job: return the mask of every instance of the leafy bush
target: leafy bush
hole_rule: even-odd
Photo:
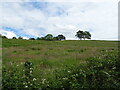
[[[95,57],[91,58],[88,60],[88,64],[87,68],[88,70],[86,71],[90,71],[91,74],[92,72],[91,81],[94,83],[90,86],[94,88],[96,88],[94,87],[101,88],[119,88],[120,85],[119,80],[120,79],[117,74],[118,74],[118,71],[116,70],[117,66],[115,65],[117,65],[118,55],[116,54],[109,54],[107,55],[103,55],[103,57]]]
[[[102,51],[105,53],[101,55],[101,56],[89,58],[86,60],[86,64],[82,65],[74,66],[76,65],[69,66],[65,66],[64,69],[58,69],[54,70],[53,75],[52,77],[39,78],[39,83],[37,80],[38,78],[36,78],[33,72],[34,70],[33,65],[31,62],[27,61],[24,63],[22,72],[21,70],[20,72],[17,67],[13,66],[10,70],[3,67],[3,89],[13,89],[11,88],[17,89],[26,88],[31,89],[31,90],[35,88],[38,89],[38,88],[44,90],[79,90],[84,88],[88,89],[111,88],[120,89],[120,79],[119,74],[120,76],[119,68],[120,64],[118,60],[118,54],[111,51],[111,52]]]
[[[24,63],[24,67],[23,67],[21,72],[18,68],[18,64],[15,68],[15,66],[10,68],[13,68],[11,70],[7,69],[4,67],[3,68],[3,79],[2,83],[3,81],[3,87],[2,85],[3,90],[15,89],[16,90],[16,89],[19,90],[20,88],[20,90],[25,88],[28,89],[26,88],[30,89],[37,88],[36,78],[34,77],[33,72],[33,66],[31,62],[27,61]]]

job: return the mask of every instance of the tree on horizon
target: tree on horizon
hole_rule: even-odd
[[[47,40],[52,40],[53,39],[53,35],[51,34],[47,34],[44,38]]]
[[[19,38],[18,36],[18,39],[22,39],[24,38],[20,36]]]
[[[67,38],[65,36],[61,34],[62,35],[59,35],[55,38],[58,40],[65,40]]]
[[[82,40],[83,37],[84,41],[86,39],[91,39],[91,34],[87,31],[83,31],[79,30],[78,33],[77,31],[75,36],[81,40]]]

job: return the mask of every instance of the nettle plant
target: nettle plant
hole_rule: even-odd
[[[36,83],[36,79],[33,74],[33,63],[29,61],[26,61],[24,64],[24,71],[23,69],[24,73],[24,77],[25,77],[24,83],[23,83],[25,88],[36,88],[37,87],[35,81]]]
[[[33,74],[33,63],[28,61],[25,61],[23,65],[23,68],[19,69],[19,65],[16,65],[16,68],[13,64],[11,67],[11,69],[7,69],[4,65],[3,68],[2,73],[3,71],[2,75],[3,73],[3,80],[2,81],[3,85],[2,86],[3,90],[6,89],[4,90],[12,89],[13,89],[13,88],[17,90],[18,89],[24,88],[29,89],[37,88],[38,86],[38,84],[36,82],[37,80]],[[13,66],[15,67],[12,67]]]

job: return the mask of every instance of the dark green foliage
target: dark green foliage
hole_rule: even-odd
[[[44,37],[41,37],[40,39],[39,37],[35,40],[42,40],[51,41],[64,40],[66,39],[65,36],[61,35],[59,35],[55,37],[54,38],[52,34],[48,34]]]
[[[5,36],[2,36],[3,39],[9,39]]]
[[[40,36],[39,38],[38,36],[36,40],[41,40]]]
[[[35,38],[29,38],[29,40],[35,40]]]
[[[63,70],[59,72],[57,71],[55,72],[56,76],[56,80],[55,83],[59,84],[55,87],[62,88],[64,88],[66,90],[74,90],[72,89],[76,90],[76,89],[78,90],[82,88],[93,89],[108,88],[108,89],[112,88],[116,89],[120,89],[120,82],[119,84],[120,77],[118,75],[119,71],[116,70],[117,66],[116,67],[116,63],[118,59],[118,55],[116,54],[109,54],[105,55],[105,57],[96,57],[88,58],[87,60],[87,64],[85,65],[76,66],[68,67]],[[120,67],[120,64],[119,65]]]
[[[35,77],[34,76],[33,72],[34,70],[32,62],[26,61],[24,64],[23,71],[19,72],[15,66],[12,70],[13,71],[9,71],[4,68],[6,67],[3,67],[3,89],[8,89],[13,88],[17,89],[26,88],[31,89],[36,88],[36,89],[40,88],[43,90],[53,90],[57,89],[62,90],[79,90],[84,88],[87,89],[97,89],[108,88],[108,89],[112,88],[116,89],[120,89],[120,84],[119,82],[120,78],[118,75],[120,74],[118,70],[117,69],[120,64],[118,66],[118,55],[115,53],[111,51],[112,52],[106,53],[98,57],[92,57],[87,59],[87,63],[83,65],[82,64],[77,66],[67,66],[63,69],[59,70],[56,69],[53,73],[55,76],[51,78],[41,78],[41,82],[37,82]]]
[[[73,40],[75,41],[70,40],[62,41],[50,41],[50,42],[42,40],[33,40],[35,41],[27,40],[5,39],[3,39],[3,47],[2,45],[3,51],[3,65],[2,63],[3,69],[2,75],[3,77],[3,90],[25,90],[35,90],[39,89],[42,90],[64,90],[62,89],[69,90],[79,90],[85,88],[89,90],[91,89],[108,88],[112,88],[118,90],[120,86],[120,77],[119,79],[120,74],[119,72],[120,68],[119,67],[120,65],[118,57],[117,42],[113,41],[90,41],[92,40],[85,41]]]
[[[45,36],[45,40],[52,41],[53,39],[53,35],[52,34],[48,34]]]
[[[59,35],[55,38],[58,40],[65,40],[66,39],[64,35]]]
[[[18,51],[14,50],[13,53],[16,53]]]
[[[18,39],[15,37],[11,38],[14,39]]]
[[[84,34],[84,40],[86,38],[87,39],[91,39],[91,34],[87,31],[85,31]]]
[[[40,50],[40,48],[36,48],[32,47],[31,50]]]
[[[41,37],[41,40],[46,40],[45,37]]]
[[[53,41],[56,41],[57,39],[57,37],[53,37]]]
[[[31,90],[38,87],[35,86],[37,86],[36,79],[33,75],[33,64],[31,62],[27,61],[26,61],[23,66],[22,70],[21,70],[17,67],[20,67],[18,65],[10,68],[12,68],[12,70],[6,69],[7,68],[3,67],[3,72],[2,70],[3,74],[3,79],[2,84],[3,82],[2,89],[5,90],[12,90],[10,89],[14,90],[12,89],[16,90],[27,89]]]
[[[83,37],[84,39],[84,32],[79,30],[76,34],[75,36],[79,38],[81,41]]]
[[[18,36],[18,39],[22,39],[24,38],[20,36],[19,38]]]
[[[69,50],[66,51],[70,52],[75,52],[75,50],[69,49]]]
[[[27,61],[24,63],[25,68],[28,69],[32,68],[33,64],[31,62]]]
[[[84,52],[84,50],[82,48],[79,52],[80,54],[80,52]]]
[[[91,39],[91,34],[87,31],[83,31],[79,30],[76,34],[75,36],[79,38],[81,41],[83,37],[84,41],[86,39]]]
[[[90,71],[93,75],[90,77],[92,82],[94,83],[91,83],[91,88],[97,88],[95,87],[100,88],[119,88],[120,84],[119,82],[120,78],[116,76],[118,75],[117,74],[120,72],[116,71],[117,66],[116,68],[116,63],[118,59],[117,53],[116,55],[108,54],[109,55],[105,55],[105,57],[96,57],[88,59],[88,68],[87,66],[88,71]]]

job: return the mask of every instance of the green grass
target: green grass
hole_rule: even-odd
[[[34,64],[36,64],[33,66],[40,65],[42,64],[40,63],[46,63],[45,66],[46,67],[48,66],[46,65],[53,67],[53,70],[56,66],[56,68],[60,68],[62,64],[69,65],[73,64],[77,64],[84,63],[84,60],[89,57],[96,56],[100,54],[99,50],[104,49],[102,50],[111,49],[116,49],[117,51],[117,42],[109,41],[42,41],[20,40],[13,40],[3,39],[2,46],[3,44],[3,62],[5,65],[10,63],[11,62],[15,62],[17,64],[25,62],[26,60],[30,61]],[[44,65],[42,65],[41,68],[44,68]]]
[[[107,54],[110,52],[114,53],[114,55],[117,55],[118,49],[118,42],[116,41],[105,41],[87,40],[83,41],[75,40],[57,41],[53,41],[31,40],[23,40],[7,39],[3,39],[2,42],[2,56],[3,68],[5,68],[10,75],[9,71],[14,73],[13,69],[16,68],[18,72],[19,71],[18,77],[23,73],[24,67],[24,63],[27,61],[31,62],[33,65],[33,74],[37,79],[36,83],[38,84],[43,78],[48,79],[52,81],[51,79],[52,79],[57,83],[60,85],[55,78],[56,73],[53,73],[57,71],[56,70],[61,73],[62,73],[64,69],[68,70],[67,68],[71,67],[84,66],[86,67],[88,58],[98,57],[102,58],[103,56],[101,55]],[[46,84],[42,85],[40,84],[41,86],[38,85],[38,87],[44,87],[43,90],[45,87]],[[49,84],[52,85],[54,84]],[[62,75],[64,75],[63,73]],[[55,87],[57,87],[56,85]],[[74,87],[73,89],[75,89]],[[16,71],[15,72],[16,74]],[[14,78],[13,79],[14,81]]]

